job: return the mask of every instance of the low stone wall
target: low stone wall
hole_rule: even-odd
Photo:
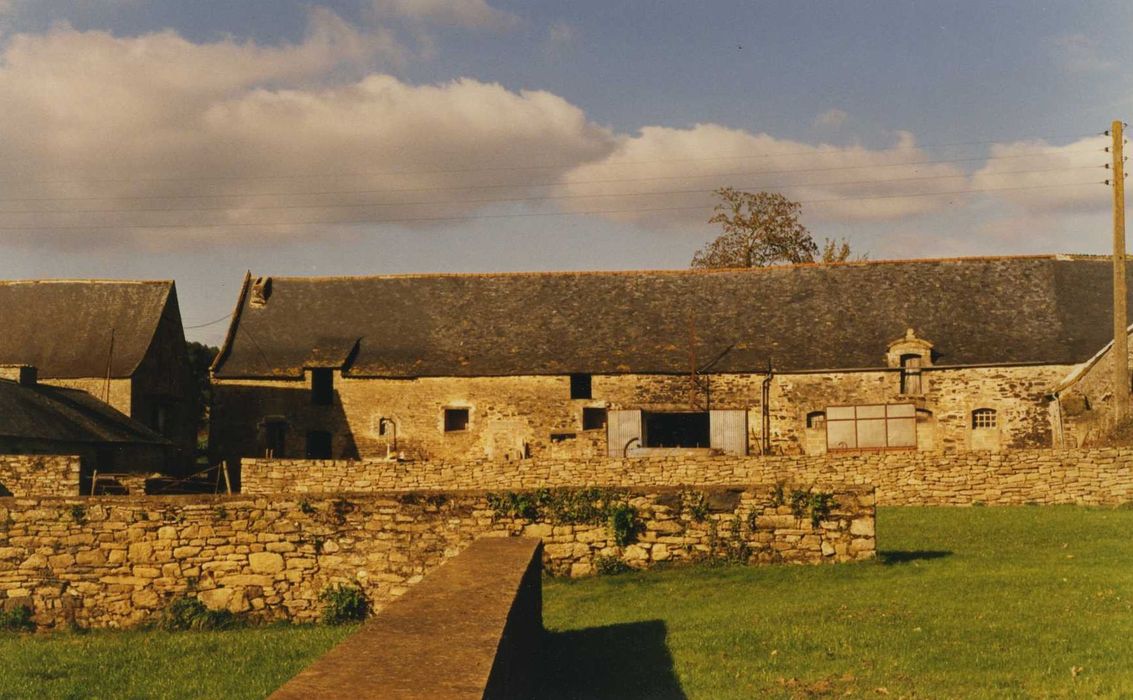
[[[793,562],[806,563],[845,562],[875,556],[873,490],[838,489],[827,513],[790,505],[791,493],[778,493],[767,487],[739,487],[706,491],[691,489],[642,489],[593,495],[573,490],[554,495],[520,494],[491,498],[485,492],[362,494],[302,498],[293,496],[0,498],[0,604],[31,606],[41,627],[73,621],[84,626],[129,626],[153,617],[175,597],[194,594],[210,607],[301,621],[318,618],[320,592],[333,583],[358,584],[378,608],[399,595],[428,571],[481,536],[530,535],[544,539],[544,566],[553,573],[580,576],[619,561],[639,569],[657,562],[719,557],[753,563]],[[587,512],[579,503],[618,503],[622,518],[630,507],[629,527],[613,528],[605,511]]]
[[[244,459],[242,463],[242,488],[245,493],[311,493],[413,489],[528,489],[555,486],[600,485],[635,486],[754,483],[838,483],[876,486],[879,505],[989,505],[1062,504],[1115,505],[1133,501],[1133,448],[1060,450],[1043,449],[1002,452],[964,452],[952,453],[907,451],[818,456],[737,457],[650,456],[637,458],[539,459],[504,461],[424,462],[289,460]]]
[[[431,572],[423,581],[351,636],[311,664],[270,696],[271,700],[306,700],[310,698],[470,698],[529,698],[536,682],[542,632],[541,557],[539,540],[530,538],[493,538],[478,540],[458,556]]]
[[[68,455],[0,455],[0,496],[78,496],[80,491],[80,457]]]

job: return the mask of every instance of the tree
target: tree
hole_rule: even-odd
[[[186,343],[192,378],[192,388],[195,414],[197,422],[198,433],[207,428],[208,412],[211,402],[212,391],[209,368],[213,360],[219,352],[219,348],[196,342],[191,341]]]
[[[762,267],[779,263],[842,262],[851,257],[850,245],[844,240],[838,242],[826,240],[821,251],[806,227],[798,221],[802,206],[778,193],[760,192],[752,193],[725,187],[715,191],[721,201],[716,204],[713,215],[708,222],[721,224],[723,233],[695,254],[690,265],[695,268]]]

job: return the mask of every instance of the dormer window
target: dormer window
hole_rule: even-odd
[[[922,365],[922,357],[918,354],[905,354],[900,357],[901,374],[900,375],[900,393],[903,395],[919,395],[923,394],[923,389],[921,369]]]

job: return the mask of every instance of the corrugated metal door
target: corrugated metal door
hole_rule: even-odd
[[[640,410],[609,410],[607,417],[607,429],[608,455],[612,457],[622,457],[624,448],[629,441],[635,438],[639,441],[635,446],[640,447],[640,442],[642,435],[642,418]]]
[[[746,455],[748,446],[747,433],[747,410],[710,410],[710,441],[711,447],[719,449],[728,454]]]

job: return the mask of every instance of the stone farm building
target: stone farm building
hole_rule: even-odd
[[[80,473],[72,486],[76,491],[65,495],[89,493],[90,479],[96,472],[106,475],[136,474],[142,477],[169,459],[175,448],[169,440],[84,391],[38,384],[33,370],[26,368],[16,380],[0,379],[0,456],[25,455],[74,455],[79,457]],[[10,495],[8,480],[19,476],[0,468],[0,495]],[[58,484],[51,484],[48,489],[60,488]]]
[[[1098,367],[1111,334],[1112,270],[1106,258],[1037,256],[810,265],[744,270],[422,275],[324,278],[246,277],[224,346],[214,364],[213,444],[217,457],[382,458],[397,452],[411,459],[624,456],[677,448],[747,454],[810,454],[862,450],[989,450],[1076,444],[1097,428],[1111,393]]]
[[[175,469],[190,458],[196,439],[196,412],[189,366],[175,286],[172,281],[37,280],[0,282],[0,375],[15,379],[22,368],[33,368],[39,383],[82,390],[170,440],[179,449],[173,464],[153,464],[152,470]]]

